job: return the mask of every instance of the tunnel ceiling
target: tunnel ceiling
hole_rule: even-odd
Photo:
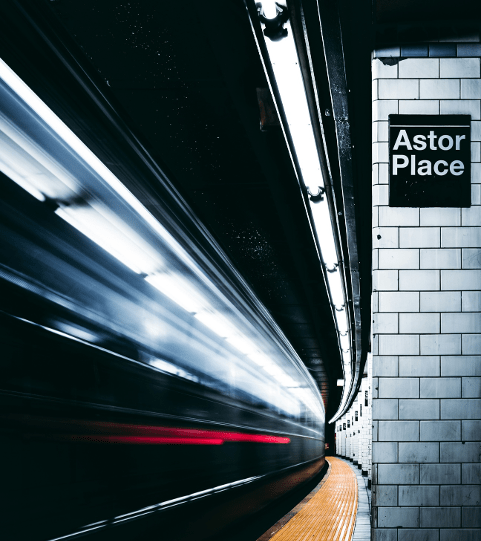
[[[55,71],[52,66],[41,76],[43,58],[48,53],[74,71],[76,62],[89,72],[103,97],[113,106],[227,254],[278,323],[318,383],[331,416],[336,410],[341,395],[335,380],[342,377],[337,340],[323,278],[301,196],[282,131],[278,125],[261,132],[258,94],[268,87],[243,0],[230,0],[169,2],[101,0],[35,2],[6,0],[2,9],[14,11],[17,21],[28,18],[38,37],[24,29],[21,37],[14,26],[4,27],[3,50],[35,90],[42,93],[40,78],[53,79]],[[339,2],[340,23],[343,31],[344,58],[337,59],[345,65],[350,96],[350,127],[354,148],[347,149],[354,168],[355,198],[353,205],[359,225],[363,330],[363,348],[369,348],[370,292],[370,184],[370,54],[372,42],[371,3],[367,0]],[[312,46],[317,48],[317,72],[323,72],[322,40],[319,26],[314,24],[318,8],[315,0],[304,0],[304,8],[311,21],[307,29]],[[325,131],[332,166],[336,170],[337,145],[333,127],[327,118]],[[318,81],[322,110],[329,109],[329,80],[324,72],[325,80]],[[88,140],[109,137],[100,125],[89,125]],[[86,127],[72,114],[64,120],[81,136]],[[69,97],[72,103],[90,99],[80,93]],[[23,44],[13,52],[5,49],[15,47],[15,39]],[[377,2],[377,9],[387,11],[386,3]],[[54,81],[61,92],[61,75]]]

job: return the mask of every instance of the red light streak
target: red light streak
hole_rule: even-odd
[[[140,445],[221,445],[225,442],[246,442],[255,443],[286,444],[290,443],[290,438],[280,436],[264,434],[197,429],[138,425],[100,421],[93,421],[70,419],[46,418],[42,417],[13,415],[2,418],[14,421],[16,427],[28,428],[28,432],[31,437],[39,437],[64,441],[93,443],[134,444]]]

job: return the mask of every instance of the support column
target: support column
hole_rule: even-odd
[[[372,63],[373,85],[373,254],[373,435],[373,541],[474,541],[480,539],[481,419],[481,167],[480,159],[481,117],[480,44],[435,43],[431,45],[396,47],[376,51]],[[388,114],[434,115],[471,114],[471,176],[472,206],[468,208],[404,208],[388,206]]]

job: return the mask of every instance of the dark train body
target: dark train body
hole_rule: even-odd
[[[172,208],[158,228],[141,204],[117,193],[101,174],[4,84],[2,88],[2,137],[25,154],[24,170],[41,164],[53,174],[49,187],[54,192],[64,174],[68,187],[61,196],[36,197],[20,186],[15,163],[3,165],[0,181],[0,329],[2,349],[0,360],[1,447],[4,469],[2,488],[2,531],[6,539],[42,541],[83,537],[94,539],[209,539],[318,474],[324,463],[324,413],[318,389],[274,322],[211,242],[208,255],[173,228]],[[140,270],[133,271],[68,222],[64,215],[86,207],[96,221],[111,215],[141,240],[154,249],[147,264],[162,267],[162,276],[181,277],[194,298],[198,293],[205,304],[188,311],[146,279],[160,273],[142,269],[143,261],[132,261]],[[197,316],[206,313],[240,332],[232,337]],[[13,157],[4,150],[0,163]]]

